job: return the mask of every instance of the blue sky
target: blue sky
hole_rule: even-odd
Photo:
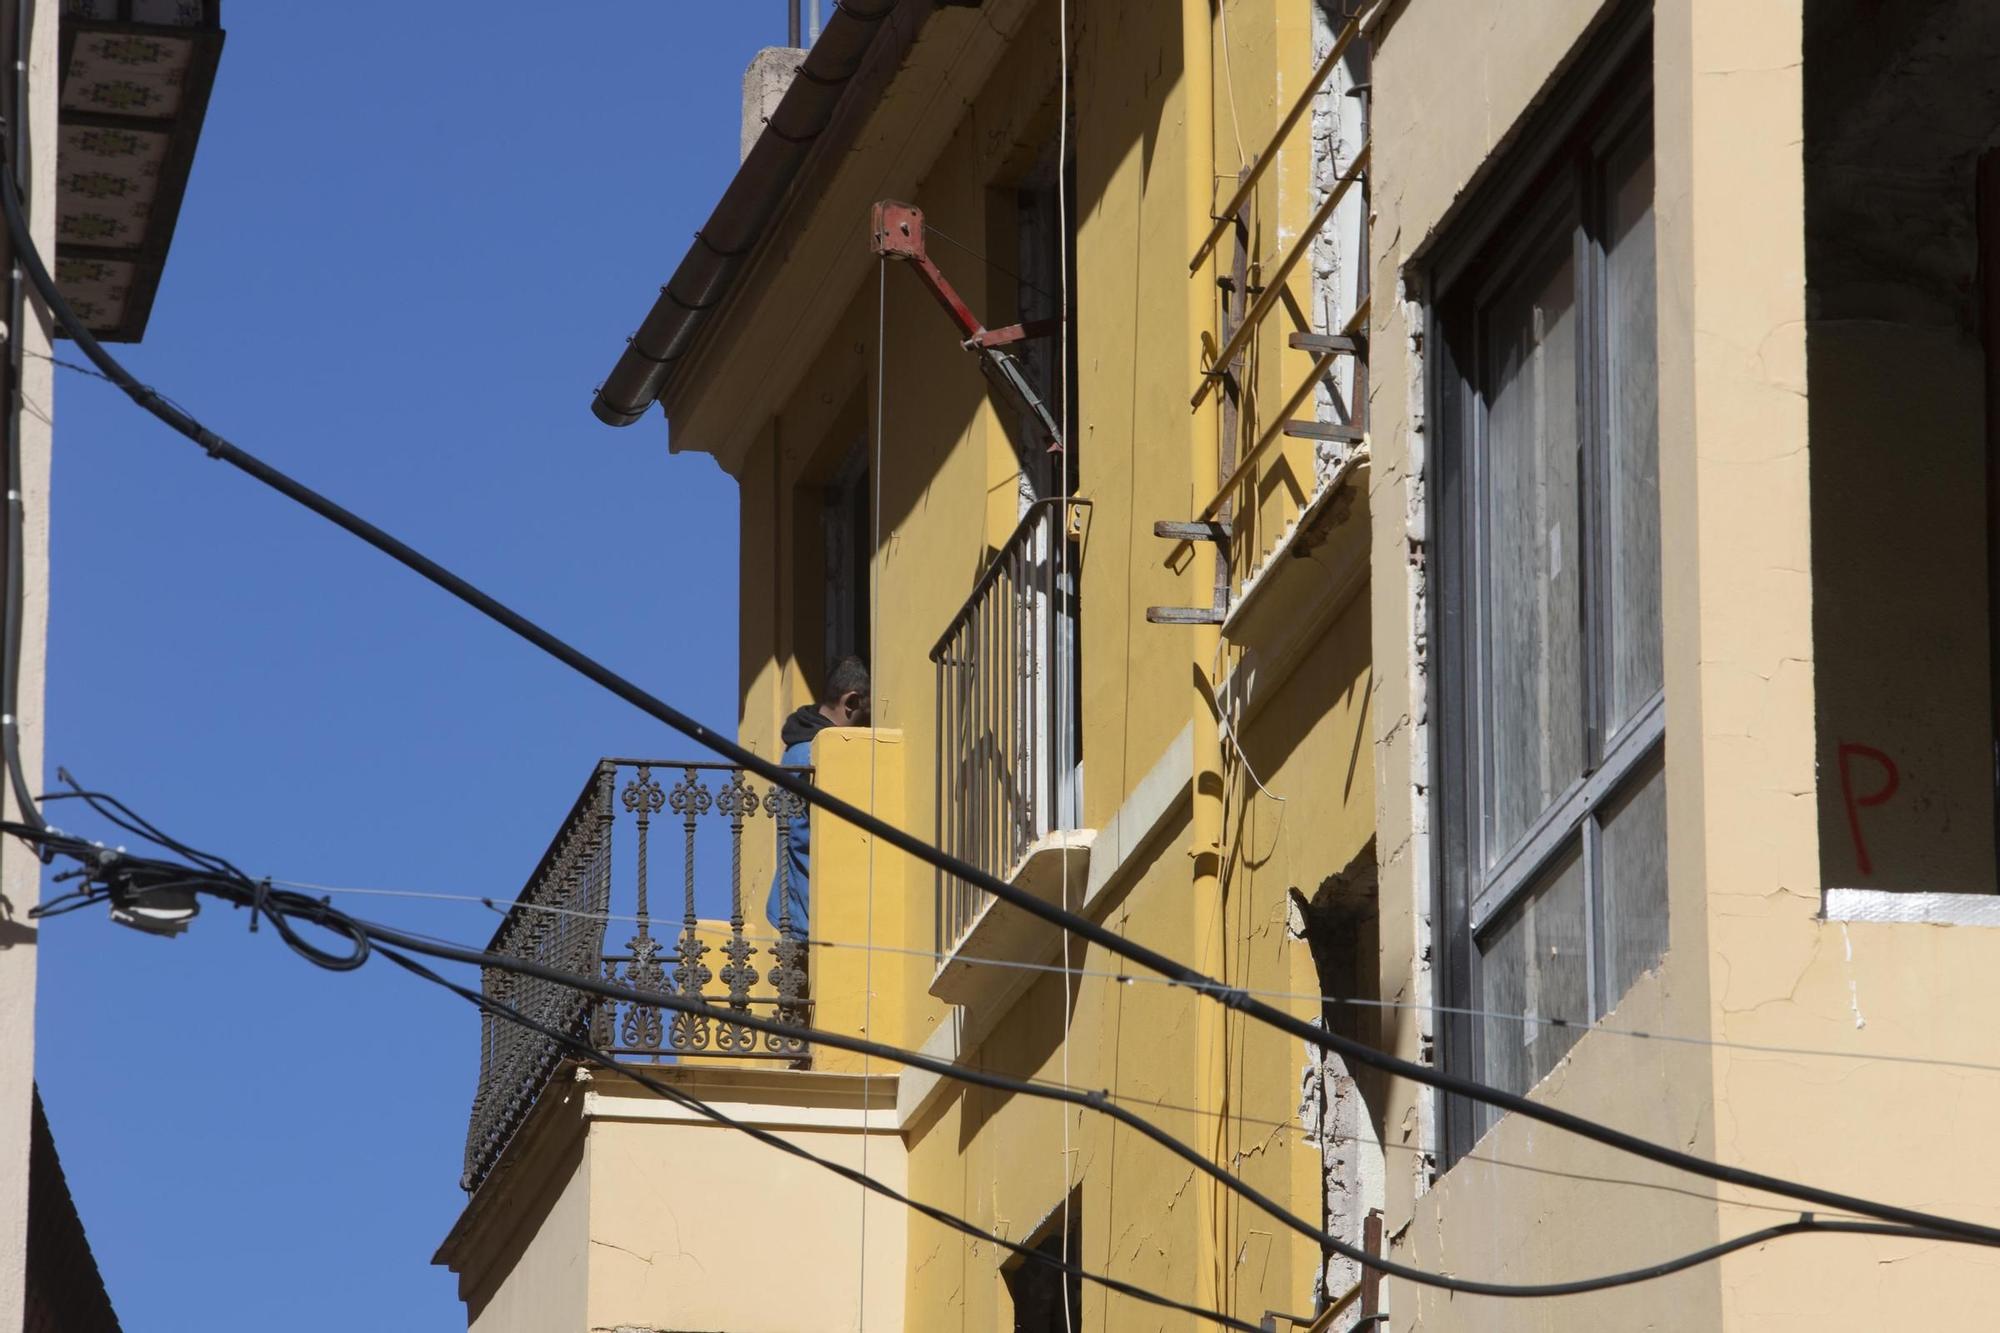
[[[708,721],[734,720],[736,516],[734,485],[704,456],[669,457],[660,417],[614,432],[589,416],[588,399],[736,166],[740,73],[757,47],[783,41],[780,4],[610,0],[575,6],[357,1],[340,6],[230,4],[228,45],[148,338],[126,361],[222,432],[379,522]],[[600,754],[691,755],[693,748],[363,547],[172,436],[105,386],[65,373],[57,385],[47,755],[191,841],[283,879],[512,896]],[[41,935],[38,1071],[68,1175],[124,1326],[132,1330],[434,1330],[464,1327],[452,1277],[428,1262],[463,1203],[456,1183],[476,1064],[474,1015],[382,964],[342,977],[311,969],[238,915],[211,908],[181,940],[149,940],[84,912],[50,922]],[[408,927],[483,944],[495,920],[477,905],[354,901]]]

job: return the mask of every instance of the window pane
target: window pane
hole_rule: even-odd
[[[1609,441],[1610,670],[1607,735],[1614,735],[1661,686],[1662,680],[1655,265],[1652,158],[1643,140],[1610,164],[1607,181],[1609,234],[1606,239],[1607,384]]]
[[[1606,921],[1608,995],[1613,1006],[1640,974],[1661,960],[1668,946],[1665,783],[1660,761],[1657,757],[1642,767],[1635,780],[1639,784],[1604,816],[1602,841],[1603,901]]]
[[[1491,929],[1481,947],[1479,1008],[1492,1014],[1564,1019],[1586,1024],[1590,1019],[1583,863],[1574,843],[1564,857]],[[1525,1092],[1542,1079],[1579,1038],[1581,1028],[1490,1016],[1480,1021],[1483,1034],[1483,1077],[1488,1083],[1513,1092]],[[1482,1130],[1499,1117],[1492,1107],[1481,1107],[1478,1122]]]
[[[1487,658],[1483,672],[1487,743],[1484,791],[1486,865],[1490,866],[1583,769],[1580,627],[1580,567],[1574,267],[1567,229],[1488,310],[1484,332],[1487,412],[1485,490]]]

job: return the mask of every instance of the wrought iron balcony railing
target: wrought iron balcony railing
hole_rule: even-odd
[[[1088,508],[1088,500],[1051,498],[1035,501],[986,569],[930,654],[936,673],[936,804],[938,841],[946,850],[997,876],[1008,874],[1039,836],[1075,825],[1079,813],[1077,715],[1078,564],[1081,548],[1072,524]],[[987,895],[942,872],[937,876],[936,950],[940,958],[958,945]]]
[[[747,1016],[755,1011],[794,1024],[808,1023],[806,922],[789,919],[791,859],[783,852],[794,823],[808,818],[803,800],[774,786],[754,783],[733,765],[607,758],[599,762],[537,867],[494,935],[488,951],[568,973],[691,998]],[[522,976],[495,965],[483,970],[484,993],[549,1028],[584,1039],[622,1059],[652,1062],[699,1058],[764,1058],[800,1066],[811,1054],[798,1040],[753,1032],[739,1024],[633,1002],[605,1001],[571,986]],[[490,1013],[482,1018],[480,1074],[470,1118],[461,1186],[471,1192],[481,1184],[564,1057],[561,1044]],[[745,884],[743,846],[763,828],[775,849],[781,918],[774,936],[763,920],[764,883]],[[649,893],[650,862],[659,851],[680,864],[680,922],[657,934]],[[697,912],[696,887],[727,865],[729,920],[703,920]],[[608,923],[633,929],[620,952],[604,950]],[[664,849],[653,847],[654,824],[670,825]],[[710,828],[727,839],[726,853],[701,834]],[[746,894],[756,925],[746,929]]]

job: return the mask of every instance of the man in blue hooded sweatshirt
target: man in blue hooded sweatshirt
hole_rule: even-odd
[[[786,719],[781,731],[782,763],[789,766],[809,766],[813,736],[826,727],[868,726],[871,714],[870,679],[867,669],[857,656],[843,658],[828,675],[820,704],[803,706]],[[774,875],[767,903],[767,916],[773,927],[786,932],[793,940],[805,940],[810,925],[809,852],[810,815],[802,812],[786,826],[779,825],[779,867]],[[780,908],[789,904],[789,920],[785,920]]]

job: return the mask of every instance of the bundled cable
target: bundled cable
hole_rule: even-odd
[[[448,979],[395,948],[377,948],[379,955],[414,975],[465,999],[481,1010],[551,1040],[576,1060],[617,1074],[720,1125],[742,1132],[756,1141],[827,1170],[969,1237],[993,1244],[1024,1259],[1143,1302],[1205,1319],[1226,1328],[1258,1333],[1260,1327],[1216,1310],[1181,1302],[996,1235],[961,1216],[909,1196],[859,1170],[818,1155],[763,1128],[731,1117],[691,1094],[616,1059],[579,1038],[533,1020],[515,1008]]]
[[[807,1042],[867,1054],[994,1090],[1081,1105],[1128,1125],[1328,1250],[1392,1277],[1461,1294],[1513,1298],[1544,1298],[1582,1294],[1652,1281],[1773,1240],[1812,1233],[1894,1236],[1902,1239],[1967,1242],[1956,1231],[1973,1225],[1942,1217],[1936,1226],[1912,1226],[1865,1217],[1884,1206],[1857,1199],[1852,1211],[1865,1214],[1862,1220],[1801,1217],[1638,1269],[1564,1282],[1532,1284],[1491,1283],[1446,1276],[1368,1253],[1312,1226],[1150,1121],[1113,1102],[1107,1094],[1027,1081],[953,1064],[868,1039],[726,1010],[684,995],[631,988],[417,935],[351,916],[325,900],[249,878],[233,868],[221,871],[113,850],[60,831],[6,823],[0,830],[37,842],[53,852],[79,861],[90,886],[67,901],[45,905],[44,916],[105,900],[130,912],[154,894],[193,888],[269,921],[285,944],[318,967],[342,971],[356,970],[377,953],[412,971],[414,954],[555,982],[585,993],[707,1018]],[[442,984],[500,1017],[525,1024],[582,1060],[616,1068],[656,1092],[665,1088],[571,1034],[540,1026],[486,996],[438,977]],[[163,846],[187,847],[109,797],[75,787],[71,793],[125,827]],[[1077,1275],[1143,1300],[1127,1283],[1078,1271]],[[1228,1316],[1174,1304],[1175,1308],[1239,1328]],[[307,930],[327,932],[339,945],[328,949],[308,938]],[[924,1214],[943,1221],[929,1204],[903,1199]],[[228,865],[222,858],[196,851],[205,863]],[[862,1174],[828,1163],[854,1180]]]
[[[11,170],[0,170],[0,204],[21,265],[59,323],[92,363],[137,404],[221,460],[354,535],[635,707],[731,762],[852,826],[1004,902],[1274,1029],[1359,1065],[1522,1116],[1657,1164],[1742,1188],[1766,1192],[1825,1209],[1860,1213],[1881,1220],[1984,1244],[2000,1244],[2000,1228],[1864,1199],[1712,1161],[1530,1098],[1388,1053],[1287,1012],[1173,958],[1001,879],[826,791],[771,760],[755,754],[655,696],[389,533],[223,438],[155,389],[141,382],[106,351],[70,308],[34,246]]]

